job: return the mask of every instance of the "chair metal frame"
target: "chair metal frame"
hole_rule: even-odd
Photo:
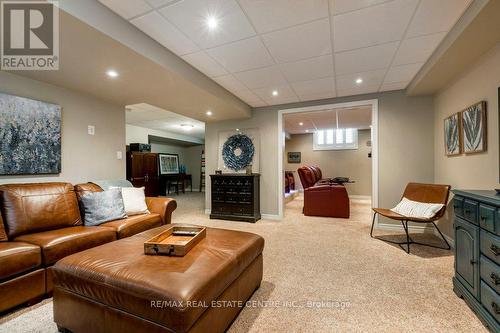
[[[382,240],[383,241],[399,245],[399,246],[409,254],[410,252],[410,245],[415,244],[439,249],[450,250],[451,246],[450,245],[436,224],[435,221],[439,220],[444,214],[445,212],[449,194],[450,186],[446,185],[421,184],[413,183],[409,183],[402,197],[404,197],[410,186],[418,187],[419,186],[425,187],[426,186],[443,186],[443,188],[447,188],[447,192],[445,196],[443,201],[444,207],[431,218],[425,220],[402,216],[400,219],[391,218],[390,216],[386,216],[376,211],[376,208],[373,208],[374,212],[370,234],[370,237]],[[375,221],[377,214],[384,216],[391,219],[399,220],[402,225],[406,235],[406,242],[398,242],[390,240],[379,238],[374,237],[373,233]],[[412,239],[409,234],[408,222],[423,223],[429,224],[430,223],[435,227],[446,246],[442,247],[426,243],[417,242]],[[406,248],[402,246],[406,244]]]

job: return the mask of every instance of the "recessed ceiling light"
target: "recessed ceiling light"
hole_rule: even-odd
[[[355,84],[360,84],[364,81],[363,80],[362,78],[358,78],[358,80],[357,78],[355,82],[357,83]]]
[[[302,126],[304,125],[303,122],[300,122],[299,125]]]
[[[279,95],[278,94],[278,92],[279,91],[276,90],[272,91],[272,95],[275,96]]]
[[[239,132],[241,130],[239,128],[235,128],[237,129],[235,130]]]
[[[114,78],[118,77],[119,75],[119,73],[115,70],[111,69],[106,72],[106,73],[109,77]]]
[[[306,129],[305,132],[308,133],[310,131]]]
[[[193,129],[194,127],[194,125],[190,124],[182,124],[180,125],[183,130],[185,131],[189,131]]]
[[[211,116],[213,114],[212,111],[211,112],[210,110],[206,112],[207,117],[208,116]]]
[[[219,23],[217,18],[215,16],[211,15],[209,15],[206,19],[206,24],[210,31],[211,30],[215,30],[217,28],[218,24]]]

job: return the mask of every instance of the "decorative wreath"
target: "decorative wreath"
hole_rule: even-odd
[[[226,142],[224,143],[222,151],[222,155],[224,162],[227,167],[236,171],[242,170],[252,163],[253,158],[255,150],[254,144],[251,139],[247,135],[241,134],[235,134],[228,138]]]

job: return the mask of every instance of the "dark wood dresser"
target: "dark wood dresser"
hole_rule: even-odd
[[[493,191],[468,191],[454,190],[454,208],[455,216],[454,220],[455,236],[455,276],[453,280],[454,291],[458,296],[463,298],[485,324],[489,327],[492,332],[500,332],[500,203],[500,196]]]
[[[224,174],[220,175],[210,175],[211,179],[211,210],[210,219],[219,219],[250,222],[256,222],[261,218],[260,209],[259,186],[260,174],[254,174],[250,175],[242,174]]]

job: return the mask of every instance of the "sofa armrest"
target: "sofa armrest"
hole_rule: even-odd
[[[169,198],[146,197],[146,202],[149,212],[156,213],[160,214],[162,225],[171,223],[172,212],[177,208],[177,204],[175,199]]]

